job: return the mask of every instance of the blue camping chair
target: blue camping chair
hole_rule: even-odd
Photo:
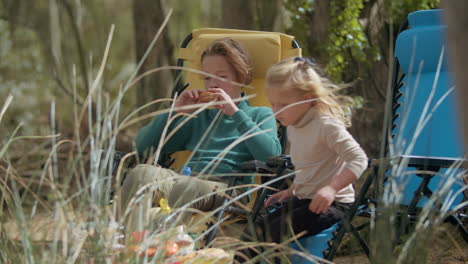
[[[411,13],[403,24],[395,44],[395,60],[391,102],[386,110],[390,115],[385,132],[386,157],[382,160],[373,160],[370,165],[373,173],[367,178],[350,211],[343,221],[326,256],[327,259],[332,259],[345,233],[351,232],[358,241],[365,253],[369,256],[369,246],[359,231],[367,227],[369,222],[356,227],[352,223],[354,216],[370,216],[370,203],[375,205],[378,218],[379,212],[378,201],[382,201],[382,197],[373,192],[369,197],[368,193],[372,184],[376,184],[379,171],[384,173],[384,184],[392,183],[401,194],[398,204],[403,206],[404,211],[399,212],[400,221],[395,243],[399,238],[418,217],[418,212],[425,206],[431,206],[436,210],[440,210],[444,202],[445,210],[455,209],[466,199],[463,194],[464,183],[461,177],[455,177],[465,173],[468,162],[464,158],[463,143],[459,126],[452,74],[447,66],[445,38],[447,26],[442,23],[443,10],[428,10]],[[468,232],[463,223],[467,218],[459,210],[449,214],[446,220],[455,223],[468,243]],[[441,199],[432,205],[428,203],[436,189],[449,188]]]
[[[300,251],[305,251],[309,254],[317,257],[327,259],[327,253],[330,246],[331,242],[334,238],[337,231],[341,224],[342,223],[337,223],[330,227],[331,228],[326,229],[315,235],[301,238],[297,241],[291,243],[291,248]],[[308,260],[298,255],[291,255],[291,262],[295,264],[302,264],[313,263]]]

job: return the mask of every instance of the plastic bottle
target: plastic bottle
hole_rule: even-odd
[[[192,237],[187,233],[185,226],[181,225],[176,227],[176,237],[175,242],[178,244],[179,248],[179,254],[182,255],[186,255],[191,253],[194,251],[195,247],[194,241]]]
[[[182,171],[181,174],[181,175],[190,176],[191,174],[191,167],[185,166]]]
[[[171,209],[169,205],[167,200],[163,198],[161,198],[159,204],[160,204],[161,212],[164,213],[169,214],[171,211]]]

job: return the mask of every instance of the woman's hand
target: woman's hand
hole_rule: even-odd
[[[195,104],[198,102],[200,93],[204,91],[202,90],[185,90],[177,99],[175,103],[175,107],[181,107]],[[181,113],[190,113],[196,110],[198,108],[195,107],[191,108],[176,110],[176,112]]]
[[[231,116],[239,110],[239,109],[232,99],[223,89],[219,88],[209,88],[208,91],[212,92],[216,98],[217,101],[226,101],[223,103],[214,105],[214,107],[221,110],[225,115],[230,116]]]
[[[288,198],[292,196],[292,194],[290,190],[288,189],[276,193],[269,197],[265,203],[265,207],[268,207],[276,203],[281,203],[287,199]]]
[[[334,188],[329,185],[327,185],[318,190],[314,197],[309,205],[309,210],[317,214],[319,214],[323,213],[327,211],[334,200],[337,192]]]

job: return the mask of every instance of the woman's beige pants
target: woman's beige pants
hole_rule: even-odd
[[[174,209],[183,207],[196,209],[202,211],[210,211],[222,205],[225,196],[222,190],[227,188],[227,183],[198,179],[195,177],[180,175],[172,170],[146,164],[141,164],[132,169],[125,179],[122,187],[121,194],[122,211],[128,218],[128,227],[135,231],[155,227],[158,212],[151,208],[159,206],[159,202],[161,198],[167,199],[170,207]],[[183,223],[188,224],[191,214],[189,209],[179,215],[180,219]]]

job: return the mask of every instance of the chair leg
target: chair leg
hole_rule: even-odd
[[[257,196],[257,197],[252,209],[251,219],[255,224],[255,221],[258,216],[263,205],[263,200],[265,199],[267,192],[267,190],[266,189],[262,189]]]
[[[363,237],[360,235],[359,230],[354,227],[351,222],[358,211],[360,206],[363,204],[366,199],[366,195],[374,181],[377,176],[378,171],[377,167],[374,167],[372,172],[366,179],[356,199],[351,208],[345,215],[342,221],[343,221],[334,238],[331,243],[331,245],[327,251],[324,255],[325,259],[332,260],[337,251],[346,232],[352,232],[353,234],[359,242],[364,252],[369,256],[370,251],[368,246]]]
[[[346,232],[346,228],[344,224],[341,224],[334,238],[331,242],[331,244],[329,248],[324,254],[324,258],[327,260],[333,260],[333,259],[344,236]]]
[[[360,233],[359,232],[354,226],[355,225],[351,225],[351,231],[354,236],[358,241],[361,247],[365,254],[369,257],[370,253],[370,251],[369,247],[367,243]]]
[[[454,225],[456,226],[457,230],[459,230],[460,231],[462,236],[466,243],[468,243],[468,230],[466,226],[464,225],[463,221],[456,216],[454,215],[449,215],[445,221],[449,222]]]
[[[225,213],[225,210],[229,202],[227,197],[231,196],[231,195],[233,191],[231,188],[230,190],[226,191],[226,197],[223,202],[222,208],[216,215],[215,220],[216,218],[216,223],[220,222],[222,220]],[[213,228],[208,235],[206,241],[206,245],[209,245],[214,239],[216,235],[218,230],[217,228]],[[228,184],[228,187],[230,187],[234,186],[236,179],[236,177],[230,177]]]
[[[211,230],[207,237],[206,241],[206,245],[209,245],[214,239],[217,233],[218,229],[217,228],[213,228],[215,229]],[[220,210],[216,215],[216,222],[214,223],[217,223],[221,221],[225,213],[224,208],[227,203],[227,200],[229,199],[226,198],[223,204],[223,209]]]

